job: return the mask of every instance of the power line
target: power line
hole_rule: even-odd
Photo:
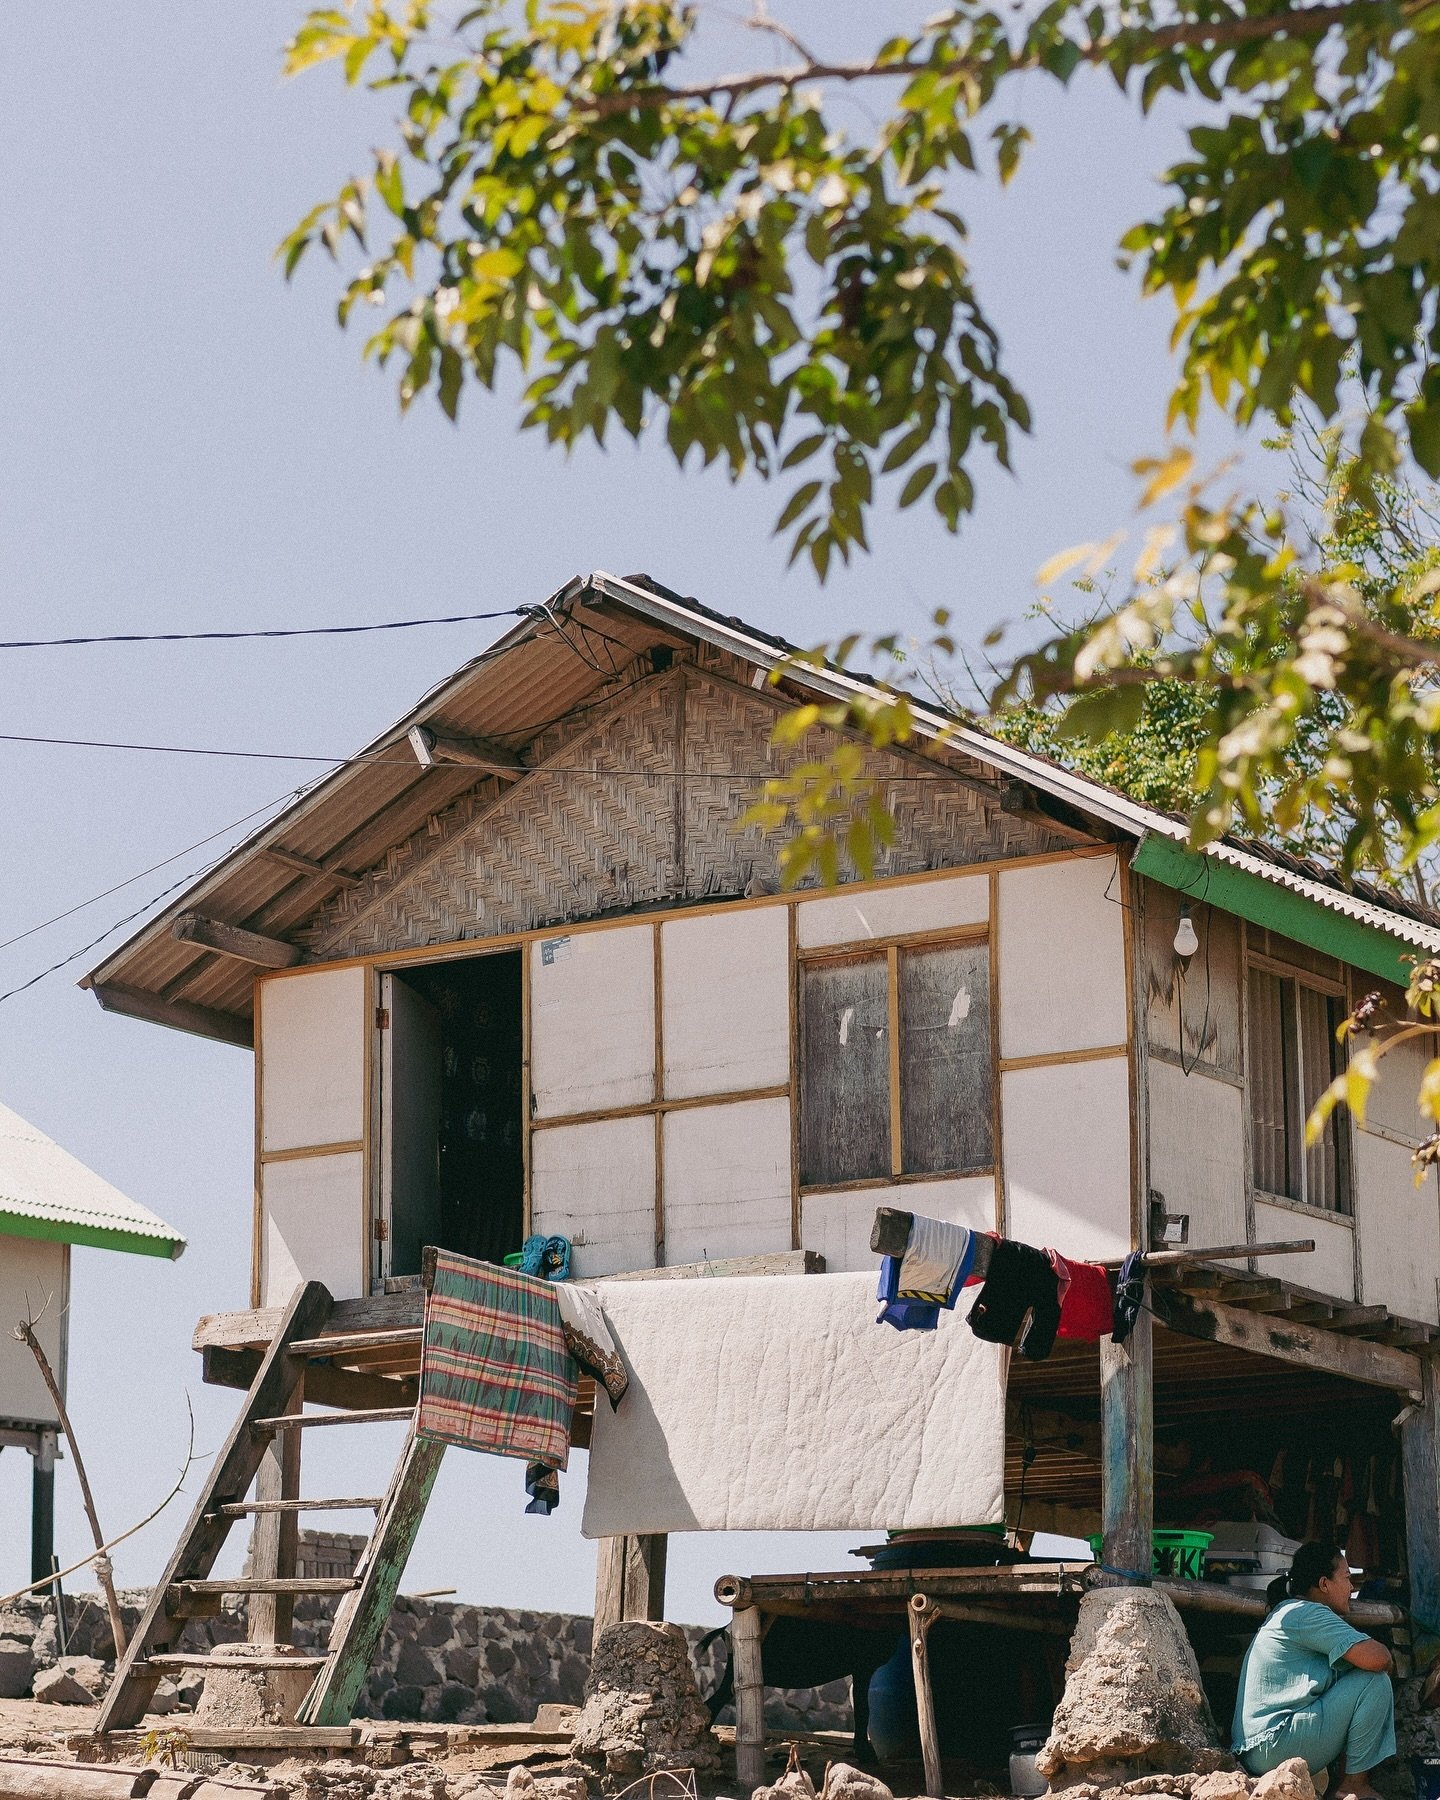
[[[155,894],[76,949],[24,981],[0,994],[0,1005],[15,997],[94,950],[118,930],[142,917],[163,899],[200,878],[221,859],[214,858],[200,869],[188,872]],[[212,833],[206,838],[164,860],[169,863],[213,839],[227,834],[261,814],[268,813],[298,797],[303,789],[291,790]],[[45,923],[52,924],[140,879],[165,863],[159,863]],[[46,927],[40,924],[8,941],[12,944]]]
[[[519,607],[472,613],[345,625],[232,630],[82,635],[45,639],[0,641],[0,650],[18,650],[120,644],[258,640],[362,634],[524,617],[544,609],[528,605]]]

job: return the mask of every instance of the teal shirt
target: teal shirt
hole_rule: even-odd
[[[1241,1669],[1233,1731],[1233,1749],[1238,1754],[1259,1746],[1293,1713],[1323,1694],[1337,1678],[1337,1667],[1352,1647],[1366,1638],[1326,1605],[1298,1599],[1284,1601],[1268,1615],[1247,1651]]]

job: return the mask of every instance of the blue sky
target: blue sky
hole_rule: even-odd
[[[944,604],[970,640],[1031,603],[1033,570],[1055,550],[1130,519],[1130,460],[1161,445],[1170,313],[1115,270],[1113,243],[1152,204],[1153,176],[1181,147],[1173,114],[1143,124],[1095,80],[1067,96],[1033,80],[1012,105],[1038,142],[1009,192],[969,183],[976,278],[1036,417],[1013,476],[982,470],[978,513],[956,540],[919,512],[876,518],[873,555],[819,590],[769,533],[780,497],[756,483],[675,471],[660,443],[564,457],[519,434],[507,403],[471,392],[456,430],[427,404],[401,421],[392,388],[334,323],[335,277],[316,259],[287,290],[270,255],[292,221],[360,164],[386,110],[342,92],[332,72],[283,83],[279,49],[301,14],[293,5],[114,7],[78,0],[63,11],[11,10],[0,82],[7,248],[0,264],[0,569],[5,637],[335,623],[497,608],[540,599],[578,570],[640,571],[807,643],[854,628],[918,630]],[[245,1305],[250,1217],[252,1070],[248,1054],[110,1016],[72,984],[98,953],[0,1005],[0,1098],[189,1236],[180,1264],[75,1252],[70,1403],[107,1530],[133,1522],[168,1488],[184,1451],[188,1390],[201,1452],[216,1447],[236,1397],[202,1387],[189,1336],[198,1314]],[[417,695],[488,641],[489,628],[444,628],[365,639],[0,653],[3,731],[340,756],[400,714]],[[27,929],[282,794],[307,765],[0,745],[4,805],[0,940]],[[578,1538],[579,1481],[550,1521],[522,1517],[521,1467],[451,1453],[406,1586],[457,1589],[474,1601],[589,1610],[594,1552]],[[843,1566],[849,1539],[795,1544],[693,1537],[671,1543],[671,1617],[718,1619],[710,1586],[727,1569]],[[0,988],[10,988],[69,953],[202,860],[196,856],[0,953]],[[0,1593],[28,1579],[29,1457],[0,1453]],[[829,52],[861,48],[874,10],[840,0],[778,9]],[[350,1468],[333,1442],[314,1449],[310,1491],[369,1492],[391,1445]],[[181,1503],[116,1555],[122,1582],[152,1578],[180,1528]],[[61,1465],[57,1548],[66,1559],[88,1547],[71,1468]],[[757,48],[716,8],[716,58],[739,63]],[[1232,448],[1218,427],[1202,445],[1211,458]]]

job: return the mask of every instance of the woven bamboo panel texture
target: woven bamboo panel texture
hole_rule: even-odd
[[[777,839],[738,822],[768,776],[786,772],[799,757],[768,742],[775,708],[762,697],[709,681],[693,663],[649,679],[587,718],[547,732],[532,748],[529,761],[544,764],[497,800],[487,792],[465,795],[393,850],[362,884],[328,902],[304,937],[308,950],[320,959],[380,953],[583,920],[663,900],[703,900],[776,890],[779,880]],[[895,840],[876,857],[878,877],[1009,857],[1062,847],[1044,830],[1000,811],[997,799],[909,759],[881,751],[867,765],[896,821]],[[817,740],[805,754],[824,752]]]

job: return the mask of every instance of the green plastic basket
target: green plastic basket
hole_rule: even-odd
[[[508,1268],[518,1268],[523,1260],[523,1252],[518,1251],[504,1255],[502,1259],[504,1266]]]
[[[1204,1554],[1213,1540],[1213,1534],[1197,1530],[1155,1529],[1152,1539],[1152,1572],[1153,1576],[1190,1580],[1202,1580],[1204,1576]],[[1088,1539],[1093,1560],[1100,1562],[1103,1536],[1096,1533]]]

